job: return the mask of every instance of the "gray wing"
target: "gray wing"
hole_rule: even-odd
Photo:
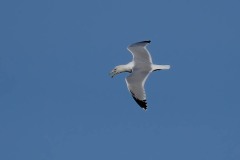
[[[129,46],[128,47],[127,49],[132,53],[133,57],[133,61],[145,62],[149,62],[152,63],[152,59],[150,54],[146,47],[151,41],[150,40],[148,41],[144,41],[135,43]]]
[[[146,110],[147,108],[146,96],[144,86],[146,80],[150,72],[146,70],[136,70],[132,73],[125,79],[127,84],[128,90],[131,92],[132,96],[136,102],[137,102],[139,106]]]

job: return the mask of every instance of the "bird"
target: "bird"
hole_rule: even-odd
[[[130,73],[125,79],[127,86],[127,87],[131,94],[133,98],[139,106],[145,110],[147,110],[147,104],[146,95],[144,87],[146,80],[151,72],[161,70],[165,70],[170,69],[170,65],[159,65],[153,64],[151,55],[147,48],[147,45],[152,41],[148,40],[144,40],[146,41],[142,41],[134,43],[128,46],[127,48],[131,53],[133,57],[133,60],[127,64],[121,65],[116,66],[109,74],[112,78],[116,75],[123,72],[128,72]]]

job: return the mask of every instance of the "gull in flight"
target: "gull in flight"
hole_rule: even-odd
[[[150,73],[154,71],[170,69],[170,65],[156,65],[152,63],[152,59],[150,54],[146,47],[151,41],[150,40],[146,41],[143,41],[132,44],[126,48],[132,53],[133,57],[133,61],[127,64],[123,65],[116,66],[110,73],[110,75],[112,78],[116,75],[123,72],[127,72],[132,73],[125,79],[127,84],[128,89],[132,95],[133,99],[136,101],[139,106],[145,110],[147,109],[147,104],[145,91],[144,86],[146,80]]]

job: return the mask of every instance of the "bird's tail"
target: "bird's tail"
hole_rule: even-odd
[[[170,65],[154,65],[152,66],[153,70],[153,71],[162,70],[170,69]]]

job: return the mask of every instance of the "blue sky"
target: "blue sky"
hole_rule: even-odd
[[[48,0],[34,1],[30,0],[16,1],[0,1],[0,44],[0,159],[9,160],[17,159],[32,160],[49,160],[82,159],[86,160],[99,159],[111,160],[134,159],[143,160],[148,159],[153,160],[157,159],[172,160],[180,159],[189,160],[240,160],[240,155],[240,84],[239,64],[240,54],[240,12],[239,8],[240,2],[236,0],[203,0],[199,1],[179,0],[146,1],[140,0],[103,1],[83,0]],[[149,109],[145,112],[137,105],[128,92],[125,82],[126,73],[117,76],[113,79],[108,76],[109,71],[119,64],[125,64],[132,60],[131,54],[125,49],[128,45],[135,42],[149,39],[153,41],[148,47],[156,64],[169,64],[173,67],[167,71],[154,72],[145,84],[148,100]]]

